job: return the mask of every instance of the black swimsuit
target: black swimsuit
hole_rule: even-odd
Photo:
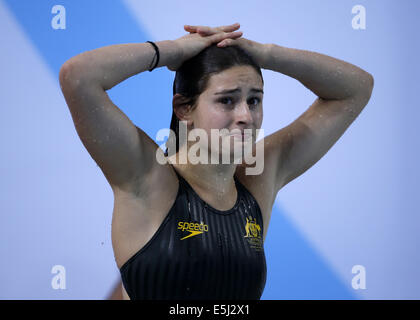
[[[236,177],[234,177],[238,196],[235,204],[230,210],[222,211],[212,207],[199,197],[185,179],[174,169],[179,179],[179,186],[176,200],[161,225],[150,240],[120,268],[122,281],[130,299],[182,300],[205,299],[221,300],[228,299],[260,299],[266,283],[266,263],[263,242],[263,224],[261,210],[255,199]]]

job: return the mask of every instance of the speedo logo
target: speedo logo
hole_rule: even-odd
[[[180,221],[178,224],[178,229],[182,230],[183,232],[186,231],[191,233],[187,235],[180,239],[181,240],[204,233],[204,232],[208,232],[208,225],[207,225],[202,222],[200,224],[195,222],[184,222]]]

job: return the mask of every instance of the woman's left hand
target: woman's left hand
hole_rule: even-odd
[[[216,45],[219,47],[225,47],[233,45],[238,45],[250,54],[254,59],[257,64],[262,68],[264,68],[268,52],[268,48],[269,44],[265,44],[259,43],[242,37],[235,39],[224,39]],[[206,36],[211,35],[218,32],[217,28],[212,28],[208,26],[191,26],[187,25],[183,27],[187,31],[191,33],[197,33],[201,35]]]

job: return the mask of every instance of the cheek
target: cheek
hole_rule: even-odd
[[[206,132],[207,142],[207,146],[209,147],[211,146],[211,142],[214,138],[215,141],[219,140],[218,144],[222,146],[222,137],[217,138],[219,133],[223,136],[228,133],[224,132],[215,132],[212,139],[212,129],[223,130],[221,129],[229,128],[230,124],[228,115],[224,112],[216,111],[218,110],[213,110],[209,108],[206,112],[200,113],[199,117],[196,118],[196,123],[197,127],[201,128]]]
[[[256,113],[254,117],[254,121],[257,127],[261,127],[263,119],[263,112],[261,108],[261,111]]]
[[[206,112],[205,113],[201,113],[199,117],[199,124],[198,122],[199,127],[204,129],[210,133],[211,128],[212,129],[221,129],[225,128],[229,126],[229,118],[227,114],[226,113],[216,109],[208,108]]]

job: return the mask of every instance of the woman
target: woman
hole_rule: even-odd
[[[72,58],[60,68],[60,84],[79,136],[87,150],[102,170],[114,193],[112,239],[115,258],[121,273],[125,299],[260,299],[266,281],[266,262],[262,244],[267,234],[273,203],[279,190],[313,165],[332,147],[367,104],[373,88],[373,76],[358,67],[319,53],[287,48],[275,44],[263,44],[243,38],[238,24],[209,28],[208,26],[183,26],[188,34],[178,39],[151,43],[113,45],[86,52]],[[168,139],[166,154],[110,100],[106,91],[130,76],[165,65],[169,70],[176,71],[171,128],[176,133]],[[260,67],[285,74],[299,81],[319,97],[296,121],[255,143],[263,119],[263,80]],[[187,133],[204,132],[198,142],[185,139],[181,124],[185,124]],[[251,144],[255,162],[237,161],[245,158],[245,148]],[[221,133],[217,140],[220,152],[210,140],[212,129]],[[197,162],[197,143],[200,155],[217,161]],[[256,174],[249,174],[249,168],[259,165],[264,169]],[[228,162],[220,161],[227,152]],[[238,156],[236,151],[244,151],[244,157]]]

